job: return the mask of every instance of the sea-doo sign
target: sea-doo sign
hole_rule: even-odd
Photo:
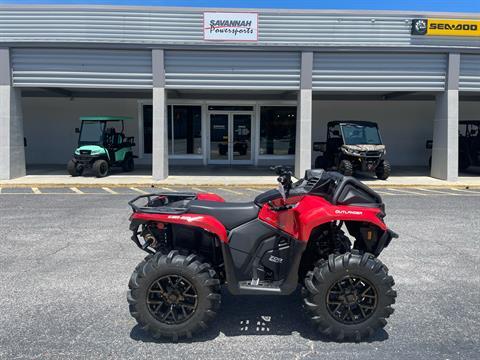
[[[460,19],[456,20],[450,19],[414,19],[412,22],[412,30],[411,28],[412,35],[442,36],[473,36],[480,37],[480,20],[464,20]]]
[[[258,41],[258,13],[236,12],[204,12],[204,40],[223,41]]]

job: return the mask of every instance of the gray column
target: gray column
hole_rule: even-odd
[[[21,97],[21,90],[11,87],[9,49],[0,49],[0,180],[5,180],[27,175],[26,174],[23,123]]]
[[[459,92],[458,88],[460,64],[460,54],[449,54],[448,61],[448,72],[447,83],[445,92],[436,96],[436,104],[433,134],[432,159],[431,176],[442,180],[455,181],[458,179],[458,138],[459,106]]]
[[[160,49],[153,49],[152,54],[153,91],[153,97],[152,142],[152,176],[154,180],[162,180],[168,178],[168,130],[166,106],[167,97],[165,87],[164,51]]]
[[[296,135],[295,164],[295,176],[298,178],[303,176],[306,169],[311,169],[312,153],[312,82],[313,52],[302,52],[301,57],[301,70],[300,89],[298,95],[297,112]]]

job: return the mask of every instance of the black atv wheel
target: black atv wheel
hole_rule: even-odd
[[[72,160],[69,160],[67,164],[67,170],[70,175],[74,177],[79,176],[82,174],[83,170],[82,168],[78,167],[76,163]]]
[[[377,167],[375,170],[376,175],[378,179],[383,180],[387,180],[391,173],[391,167],[390,163],[386,160],[383,160]]]
[[[127,156],[124,160],[122,164],[122,168],[124,172],[130,172],[134,170],[134,160],[132,156]]]
[[[325,169],[326,171],[327,166],[327,162],[324,156],[317,156],[317,158],[315,160],[315,169]]]
[[[109,167],[108,162],[104,160],[100,159],[101,160],[96,160],[93,165],[92,168],[97,178],[98,177],[104,177],[108,175]]]
[[[184,337],[191,338],[193,333],[206,328],[208,323],[216,314],[215,310],[219,307],[221,298],[220,291],[220,281],[216,277],[215,271],[211,268],[209,264],[200,262],[196,255],[192,254],[185,256],[174,250],[167,255],[158,253],[140,263],[131,276],[127,298],[131,315],[135,318],[142,329],[152,334],[155,338],[162,337],[170,338],[175,341]]]
[[[386,320],[395,310],[390,306],[395,303],[396,293],[392,288],[394,281],[392,277],[388,275],[388,269],[383,263],[371,254],[366,253],[362,254],[355,250],[350,253],[339,255],[330,255],[327,261],[323,261],[306,275],[303,291],[305,305],[308,310],[315,325],[320,333],[337,341],[352,340],[357,342],[369,338],[378,330],[386,326]]]
[[[346,176],[352,176],[353,174],[353,167],[352,163],[348,160],[341,160],[341,161],[338,167],[339,172]]]

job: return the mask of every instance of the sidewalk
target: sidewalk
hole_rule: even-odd
[[[0,187],[61,187],[66,186],[99,187],[106,186],[110,187],[163,185],[168,186],[222,186],[263,187],[276,185],[276,178],[268,168],[242,167],[184,167],[178,168],[172,167],[171,174],[165,181],[153,181],[148,167],[141,167],[134,172],[127,174],[119,172],[115,172],[104,178],[98,178],[91,176],[70,177],[63,167],[55,166],[48,167],[38,167],[28,170],[27,176],[9,180],[0,181]],[[448,182],[428,177],[428,168],[395,168],[392,176],[388,180],[384,181],[366,175],[357,177],[369,186],[374,187],[465,187],[480,188],[480,171],[476,169],[470,173],[460,175],[458,182]]]

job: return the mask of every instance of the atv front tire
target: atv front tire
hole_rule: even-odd
[[[76,164],[73,160],[69,160],[67,164],[67,170],[70,175],[74,177],[79,176],[82,174],[82,169],[79,169]]]
[[[341,160],[341,161],[338,167],[339,172],[343,174],[345,176],[352,176],[353,174],[353,167],[352,163],[348,160]]]
[[[108,162],[104,160],[96,160],[93,164],[92,168],[97,178],[98,177],[104,177],[108,175],[109,167]]]
[[[202,263],[194,253],[184,257],[174,250],[167,255],[158,253],[140,263],[131,276],[127,298],[131,315],[135,318],[142,329],[152,334],[154,338],[165,337],[176,341],[180,338],[191,338],[194,333],[206,328],[208,323],[216,314],[215,310],[219,307],[221,298],[220,291],[220,282],[215,272],[208,263]]]
[[[383,160],[377,167],[375,170],[377,178],[381,180],[387,180],[391,173],[391,167],[390,163],[386,160]]]
[[[321,334],[337,341],[352,340],[357,342],[369,338],[386,325],[386,320],[395,310],[390,306],[395,303],[396,293],[392,288],[394,281],[392,277],[388,275],[388,269],[383,263],[371,254],[366,253],[362,254],[355,250],[350,253],[339,255],[330,255],[328,261],[324,260],[306,275],[303,291],[304,303],[314,323]]]

